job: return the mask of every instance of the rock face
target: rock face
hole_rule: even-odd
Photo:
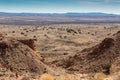
[[[34,46],[35,48],[33,40],[29,39],[31,40],[27,39],[29,40],[19,40],[12,38],[1,37],[0,42],[0,65],[11,71],[20,74],[18,73],[27,72],[32,72],[39,73],[39,74],[43,73],[46,69],[45,65],[41,62],[42,58],[42,57],[33,50],[35,50]]]
[[[61,65],[61,64],[65,66],[62,66],[70,71],[79,71],[81,73],[90,73],[103,72],[107,74],[114,73],[112,72],[120,71],[120,63],[119,65],[120,59],[119,60],[120,56],[120,32],[117,33],[112,36],[114,37],[109,38],[105,38],[101,43],[91,48],[87,49],[85,49],[79,53],[75,54],[74,56],[70,57],[62,62],[56,63],[60,65]]]
[[[18,41],[22,42],[22,43],[27,45],[33,50],[35,50],[35,46],[34,39],[18,39]]]

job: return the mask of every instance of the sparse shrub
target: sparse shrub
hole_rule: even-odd
[[[94,77],[95,79],[100,80],[104,80],[107,76],[103,73],[96,73]]]
[[[90,34],[90,32],[87,33]]]
[[[22,30],[28,30],[26,28]]]
[[[47,36],[45,33],[44,36]]]
[[[30,31],[25,31],[28,33]]]
[[[37,41],[37,38],[34,38],[34,41]]]
[[[45,34],[43,35],[47,38],[49,38],[47,34]]]
[[[25,33],[21,32],[22,35],[25,35],[23,34]]]
[[[64,38],[67,38],[67,36],[64,36]]]
[[[35,34],[33,37],[36,38]]]
[[[120,33],[120,31],[116,32],[119,33]]]
[[[106,29],[106,27],[103,28]]]
[[[12,31],[12,33],[15,33],[15,31]]]
[[[79,34],[81,34],[82,33],[80,29],[78,29]]]
[[[64,55],[67,55],[69,53],[64,53]]]
[[[71,29],[67,29],[65,30],[69,33],[73,33],[77,34],[77,32],[75,30]]]
[[[94,33],[97,34],[97,32]]]
[[[52,75],[48,74],[45,74],[41,75],[41,76],[39,80],[54,80],[54,77]]]
[[[112,34],[110,33],[107,34],[108,36]]]
[[[26,36],[27,36],[27,34],[23,35]]]
[[[61,34],[59,37],[62,39],[62,38]]]
[[[30,80],[30,77],[26,77],[26,76],[21,79],[22,80]]]
[[[93,35],[94,37],[94,34],[90,34]]]

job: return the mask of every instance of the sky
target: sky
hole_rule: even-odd
[[[27,13],[31,12],[32,13],[59,13],[74,12],[82,13],[93,12],[111,13],[114,14],[120,14],[120,0],[0,0],[0,12],[15,12],[19,13],[23,12]]]

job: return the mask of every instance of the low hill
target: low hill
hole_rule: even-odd
[[[24,72],[36,73],[41,74],[45,72],[46,71],[47,71],[46,65],[45,65],[41,62],[42,58],[39,54],[37,54],[34,47],[35,47],[34,44],[34,40],[30,39],[24,39],[24,40],[7,37],[5,37],[1,36],[0,39],[0,68],[6,68],[6,69],[11,71],[12,72],[19,74],[23,73]]]
[[[65,68],[69,71],[77,71],[81,73],[92,73],[103,72],[107,74],[111,74],[115,72],[119,72],[120,71],[119,67],[120,69],[120,32],[117,33],[113,35],[113,36],[109,38],[105,38],[101,43],[93,47],[82,50],[80,53],[76,53],[75,55],[70,57],[67,59],[57,62],[57,65],[59,65]]]

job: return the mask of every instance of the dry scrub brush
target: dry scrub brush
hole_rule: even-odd
[[[52,75],[48,74],[42,74],[39,80],[54,80],[54,77]]]
[[[43,73],[39,79],[40,80],[73,80],[69,77],[63,76],[56,78],[53,76],[49,74],[45,73],[44,75]]]
[[[105,80],[105,79],[107,76],[103,73],[96,73],[94,77],[96,80]]]
[[[73,80],[69,77],[60,77],[60,79],[58,80]]]

